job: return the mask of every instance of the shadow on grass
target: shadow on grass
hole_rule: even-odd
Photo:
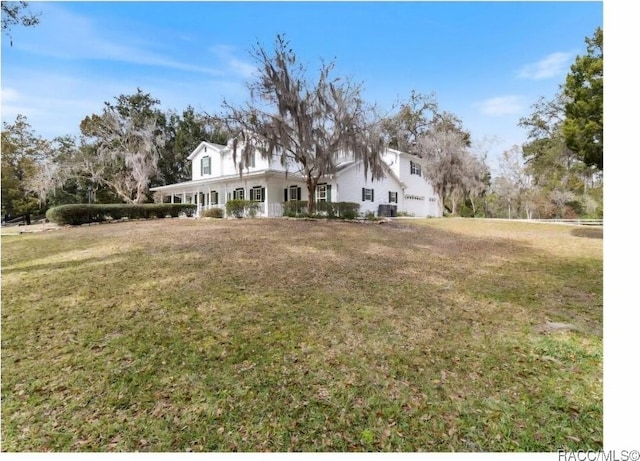
[[[572,229],[571,235],[578,237],[598,239],[603,239],[603,228],[599,228],[579,227],[581,228]]]
[[[14,267],[2,268],[2,273],[7,275],[15,273],[23,273],[28,274],[32,272],[44,271],[45,272],[60,271],[68,269],[72,269],[81,271],[85,269],[89,266],[113,264],[122,260],[122,256],[117,253],[106,257],[89,257],[78,260],[27,265],[18,267]]]

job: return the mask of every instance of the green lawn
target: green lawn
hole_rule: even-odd
[[[566,226],[451,219],[416,220],[382,224],[287,220],[208,220],[170,219],[67,228],[39,233],[2,236],[2,451],[541,451],[603,449],[602,350],[602,230]]]

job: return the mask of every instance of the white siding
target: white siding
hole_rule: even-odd
[[[278,154],[274,154],[273,158],[269,159],[268,163],[268,167],[270,170],[283,172],[287,171],[292,174],[296,174],[300,173],[300,166],[291,160],[288,160],[285,165],[286,166],[281,165],[281,159]]]
[[[219,171],[220,167],[219,159],[220,155],[220,150],[212,146],[204,144],[201,144],[191,156],[192,158],[192,180],[196,180],[211,177]],[[201,175],[201,162],[203,158],[208,156],[211,160],[211,174],[207,175]]]
[[[402,188],[396,179],[389,175],[379,180],[371,181],[370,174],[365,178],[363,169],[356,165],[345,169],[337,174],[336,186],[333,188],[335,192],[332,191],[332,201],[339,202],[354,202],[360,204],[359,212],[363,215],[368,212],[372,212],[378,215],[379,205],[384,204],[390,204],[389,199],[389,192],[397,192],[398,196],[398,210],[400,210],[402,192]],[[362,188],[374,189],[374,194],[373,201],[362,201]]]
[[[411,174],[410,162],[412,157],[399,151],[389,150],[381,157],[400,181],[399,183],[389,172],[382,180],[371,181],[369,177],[365,179],[362,169],[357,166],[345,169],[337,174],[337,192],[334,196],[334,201],[349,201],[360,203],[360,211],[363,215],[370,211],[377,214],[381,204],[394,204],[389,202],[389,192],[398,192],[397,210],[419,217],[438,217],[442,215],[437,197],[428,181],[424,178],[424,170],[420,176]],[[374,189],[374,201],[362,201],[362,187]]]
[[[192,160],[192,180],[207,179],[212,179],[234,175],[239,175],[239,165],[234,164],[232,151],[228,148],[222,149],[211,145],[201,144],[191,156]],[[269,159],[263,159],[260,153],[256,153],[255,162],[254,166],[243,169],[243,174],[259,171],[263,171],[269,169],[270,163]],[[211,173],[207,175],[201,175],[201,165],[202,159],[207,156],[211,157]],[[242,151],[240,149],[237,153],[237,162],[240,163]]]
[[[412,159],[410,155],[398,152],[397,156],[398,162],[393,166],[397,169],[399,178],[406,186],[401,201],[402,205],[401,210],[413,215],[420,217],[441,217],[441,212],[438,211],[439,206],[439,202],[430,183],[425,178],[424,171],[424,167],[421,167],[421,175],[411,174],[411,163]]]
[[[386,163],[396,176],[402,180],[401,172],[399,165],[400,159],[403,154],[401,152],[389,149],[382,155],[382,160]]]

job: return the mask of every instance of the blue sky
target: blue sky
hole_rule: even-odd
[[[577,55],[586,53],[584,39],[603,23],[603,3],[599,2],[31,2],[31,10],[42,12],[40,24],[34,28],[13,28],[13,47],[4,36],[2,42],[2,121],[12,122],[18,113],[24,114],[38,133],[47,138],[65,134],[78,134],[80,121],[87,115],[100,112],[105,101],[140,88],[161,100],[162,109],[184,110],[188,105],[209,113],[218,113],[223,97],[239,103],[248,97],[244,82],[250,80],[255,64],[248,52],[257,41],[270,48],[277,33],[284,33],[299,57],[311,70],[317,68],[321,59],[336,61],[336,75],[346,75],[363,84],[365,98],[385,110],[414,90],[425,94],[434,93],[441,109],[458,114],[478,146],[489,151],[493,167],[498,153],[526,140],[526,133],[516,125],[520,117],[530,114],[530,105],[542,96],[553,97]]]

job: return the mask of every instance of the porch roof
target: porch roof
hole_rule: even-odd
[[[295,180],[304,180],[302,176],[299,175],[276,170],[262,170],[243,174],[242,178],[237,174],[228,175],[211,178],[207,178],[182,182],[168,185],[152,187],[149,190],[153,192],[173,192],[190,190],[194,190],[201,186],[230,182],[247,179],[253,179],[262,177],[266,178],[270,176],[279,176],[284,178],[286,176]]]

